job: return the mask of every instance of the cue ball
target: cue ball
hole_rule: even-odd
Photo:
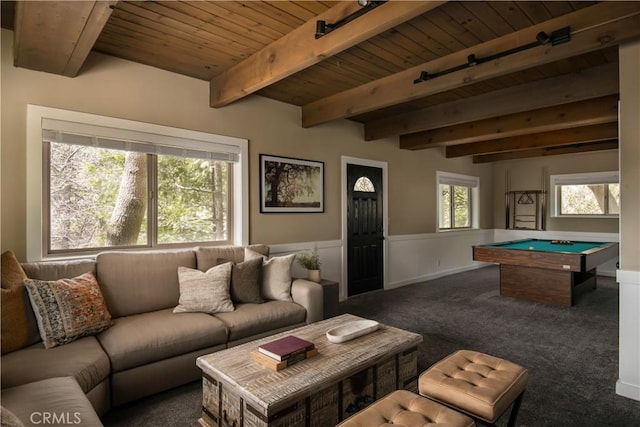
[[[533,250],[535,248],[533,246],[529,246],[529,250]]]

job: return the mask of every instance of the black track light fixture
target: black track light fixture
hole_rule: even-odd
[[[428,72],[424,71],[422,71],[419,76],[418,79],[414,80],[415,81],[412,83],[416,84],[425,81],[429,80],[431,77]]]
[[[546,44],[551,40],[549,36],[544,32],[539,32],[536,37],[536,39],[540,45],[542,45]]]
[[[363,7],[360,9],[337,22],[333,23],[328,23],[323,20],[317,20],[316,25],[315,38],[318,39],[328,34],[334,30],[361,16],[382,4],[386,3],[387,0],[357,0],[358,4]]]
[[[318,20],[316,23],[316,28],[315,37],[316,39],[320,37],[321,37],[327,33],[326,21],[322,20]]]
[[[571,40],[571,36],[570,27],[566,27],[559,29],[552,32],[550,37],[552,46],[554,46],[568,42]]]

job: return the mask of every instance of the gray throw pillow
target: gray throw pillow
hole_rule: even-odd
[[[229,291],[232,267],[232,263],[228,262],[211,268],[206,272],[182,266],[178,266],[178,273],[180,292],[179,305],[173,309],[173,313],[188,312],[200,312],[209,313],[230,312],[236,310],[231,300]]]
[[[230,290],[231,298],[234,303],[250,303],[259,304],[265,302],[261,295],[260,286],[260,281],[262,262],[261,258],[254,259],[234,264],[232,269]],[[229,261],[222,259],[216,260],[220,264]]]

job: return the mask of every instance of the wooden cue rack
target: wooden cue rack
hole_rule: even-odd
[[[542,186],[543,190],[510,190],[510,175],[508,169],[505,173],[505,228],[510,229],[533,230],[545,230],[546,208],[545,201],[546,197],[545,184],[545,171],[543,168]]]

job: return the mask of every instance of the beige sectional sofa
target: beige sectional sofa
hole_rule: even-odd
[[[42,424],[29,419],[35,411],[80,411],[83,425],[100,425],[98,417],[113,407],[198,379],[201,375],[195,364],[196,357],[322,319],[323,290],[320,284],[301,279],[293,279],[291,290],[293,302],[268,300],[261,304],[235,304],[235,311],[214,314],[198,313],[172,313],[181,297],[177,269],[183,266],[205,271],[223,259],[237,263],[244,260],[244,247],[228,247],[201,247],[181,250],[104,252],[97,255],[95,260],[56,262],[26,263],[23,267],[28,277],[41,280],[53,280],[76,277],[89,271],[95,274],[113,322],[110,328],[94,336],[85,337],[64,345],[46,349],[41,342],[2,356],[2,406],[15,414],[25,423]],[[265,255],[269,253],[268,245],[251,245],[251,249]]]

